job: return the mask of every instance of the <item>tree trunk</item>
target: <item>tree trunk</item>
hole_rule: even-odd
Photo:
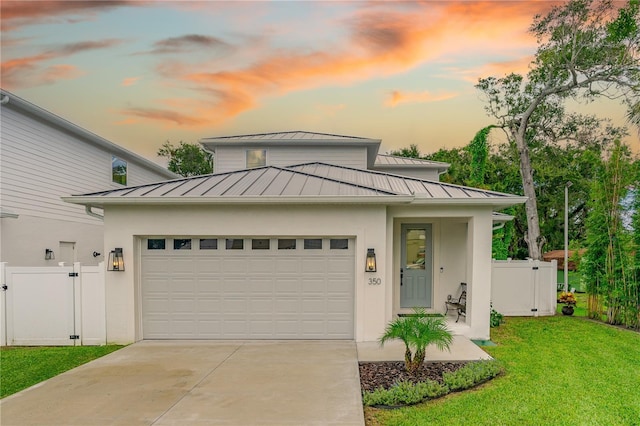
[[[512,132],[519,152],[520,169],[524,193],[527,198],[525,205],[527,222],[527,233],[525,240],[529,249],[529,257],[535,260],[542,260],[542,247],[545,241],[540,234],[538,210],[537,209],[537,201],[529,152],[524,136],[516,132]]]
[[[408,371],[411,371],[412,365],[412,354],[411,350],[408,345],[406,345],[405,356],[405,366]]]
[[[424,349],[416,349],[413,359],[410,364],[410,368],[408,368],[408,369],[410,373],[415,375],[422,367],[425,357],[426,354]]]

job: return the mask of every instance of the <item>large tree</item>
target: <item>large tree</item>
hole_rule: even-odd
[[[212,154],[202,149],[199,145],[180,142],[178,147],[174,146],[167,140],[158,151],[157,155],[168,159],[168,170],[185,177],[209,174],[213,172],[213,161]]]
[[[640,68],[638,58],[640,43],[638,0],[632,0],[619,10],[611,0],[571,0],[566,4],[554,7],[544,16],[536,15],[529,31],[537,38],[538,48],[527,75],[511,74],[501,78],[492,77],[480,79],[477,86],[486,96],[488,114],[496,119],[496,125],[504,130],[517,147],[524,195],[528,198],[525,205],[527,222],[526,239],[531,259],[541,259],[545,239],[541,236],[534,175],[531,158],[531,146],[548,138],[558,139],[555,132],[559,129],[570,132],[571,128],[564,125],[562,119],[565,115],[564,104],[567,99],[590,101],[602,96],[619,98],[628,104],[630,109],[634,106],[640,84]]]

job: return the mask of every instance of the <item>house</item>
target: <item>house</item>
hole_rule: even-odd
[[[307,132],[286,132],[202,139],[201,144],[215,154],[215,174],[63,197],[66,202],[104,209],[105,222],[105,250],[123,254],[123,264],[106,273],[107,341],[125,343],[146,339],[331,339],[378,340],[389,320],[418,306],[434,313],[444,313],[446,296],[458,294],[461,282],[467,283],[467,316],[457,324],[456,332],[472,338],[488,339],[491,285],[491,248],[494,211],[525,201],[525,197],[442,183],[437,178],[447,164],[378,155],[381,140]]]
[[[557,260],[557,270],[564,270],[564,262],[565,250],[552,250],[547,252],[543,253],[543,261],[549,262],[553,260]],[[576,255],[576,250],[568,250],[567,255],[569,260],[567,264],[567,269],[570,271],[576,271],[578,265],[573,259],[574,255]],[[582,257],[586,253],[586,249],[581,249],[577,251],[578,256]]]
[[[100,211],[91,211],[96,214],[86,215],[85,207],[62,202],[61,196],[76,193],[91,192],[107,188],[116,189],[129,185],[136,185],[178,177],[164,168],[9,92],[1,89],[0,98],[1,136],[0,143],[0,260],[12,266],[57,266],[58,262],[96,264],[103,259],[103,224]]]

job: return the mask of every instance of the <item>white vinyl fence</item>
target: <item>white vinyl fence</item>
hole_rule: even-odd
[[[0,346],[70,345],[101,345],[106,343],[104,265],[92,266],[83,266],[76,262],[73,266],[45,267],[9,267],[4,262],[0,266],[0,277],[2,288],[0,302]]]
[[[493,260],[492,265],[492,292],[491,297],[493,309],[506,316],[555,316],[557,303],[557,261],[546,262],[529,260],[519,261],[510,260],[504,261]]]
[[[10,267],[0,262],[0,346],[33,345],[106,345],[105,288],[104,263],[97,266],[83,266],[77,263],[72,266],[48,267]],[[556,291],[557,285],[556,262],[522,261],[492,261],[492,290],[491,299],[495,310],[507,316],[529,316],[554,315],[556,310]]]

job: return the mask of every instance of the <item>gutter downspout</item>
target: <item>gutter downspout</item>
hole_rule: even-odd
[[[104,220],[104,216],[96,213],[92,211],[92,207],[94,207],[90,205],[86,205],[85,208],[85,210],[86,214],[92,217],[102,220]]]
[[[492,231],[495,231],[501,229],[505,226],[506,223],[504,222],[502,222],[495,225],[492,227]]]

